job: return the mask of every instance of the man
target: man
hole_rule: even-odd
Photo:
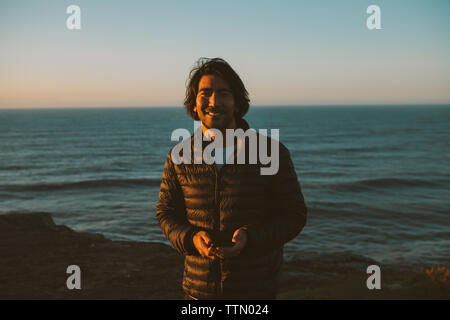
[[[236,147],[235,141],[225,139],[224,146],[235,150],[231,160],[236,160],[239,150],[245,150],[245,164],[228,161],[224,164],[190,163],[180,163],[174,160],[171,151],[166,160],[157,209],[157,216],[160,227],[177,251],[185,256],[185,267],[182,285],[186,299],[276,299],[283,257],[283,245],[295,237],[305,225],[307,211],[294,168],[287,149],[279,142],[279,168],[277,174],[265,175],[260,174],[261,163],[249,163],[250,142],[246,140],[243,149]],[[204,136],[200,147],[204,150],[216,137],[209,129],[217,130],[226,138],[226,129],[249,129],[247,122],[242,118],[249,109],[248,93],[242,81],[233,69],[223,60],[202,58],[191,72],[184,104],[188,114],[195,120],[201,120],[201,131]],[[195,152],[194,133],[192,137],[180,143],[188,143],[192,157]],[[258,134],[258,139],[269,139],[270,148],[276,141]]]

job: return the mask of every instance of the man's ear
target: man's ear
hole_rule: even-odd
[[[198,107],[194,106],[193,111],[196,112],[197,112],[197,108]]]

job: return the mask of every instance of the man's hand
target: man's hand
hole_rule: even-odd
[[[246,245],[247,243],[248,238],[247,233],[244,229],[238,229],[234,232],[233,236],[232,241],[235,244],[231,247],[217,247],[215,252],[214,253],[216,256],[222,259],[232,257],[239,255]]]
[[[207,232],[203,231],[198,231],[193,237],[193,243],[195,247],[201,256],[204,257],[214,260],[217,259],[216,253],[216,249],[212,246],[212,241]]]

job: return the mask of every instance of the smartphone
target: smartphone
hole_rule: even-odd
[[[234,241],[233,243],[230,239],[230,241],[224,241],[212,242],[211,246],[214,247],[230,247],[234,246]]]

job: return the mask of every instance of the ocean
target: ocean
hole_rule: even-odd
[[[406,106],[322,106],[300,107],[251,107],[245,118],[253,129],[279,129],[280,140],[290,151],[308,209],[308,221],[301,234],[285,246],[285,254],[320,253],[356,253],[383,263],[411,263],[450,264],[450,106]],[[193,133],[194,123],[181,108],[104,108],[0,110],[0,214],[49,212],[57,224],[64,224],[77,231],[100,233],[109,239],[127,241],[155,241],[169,244],[159,228],[155,215],[164,162],[170,149],[175,143],[170,140],[173,129],[186,128]]]

